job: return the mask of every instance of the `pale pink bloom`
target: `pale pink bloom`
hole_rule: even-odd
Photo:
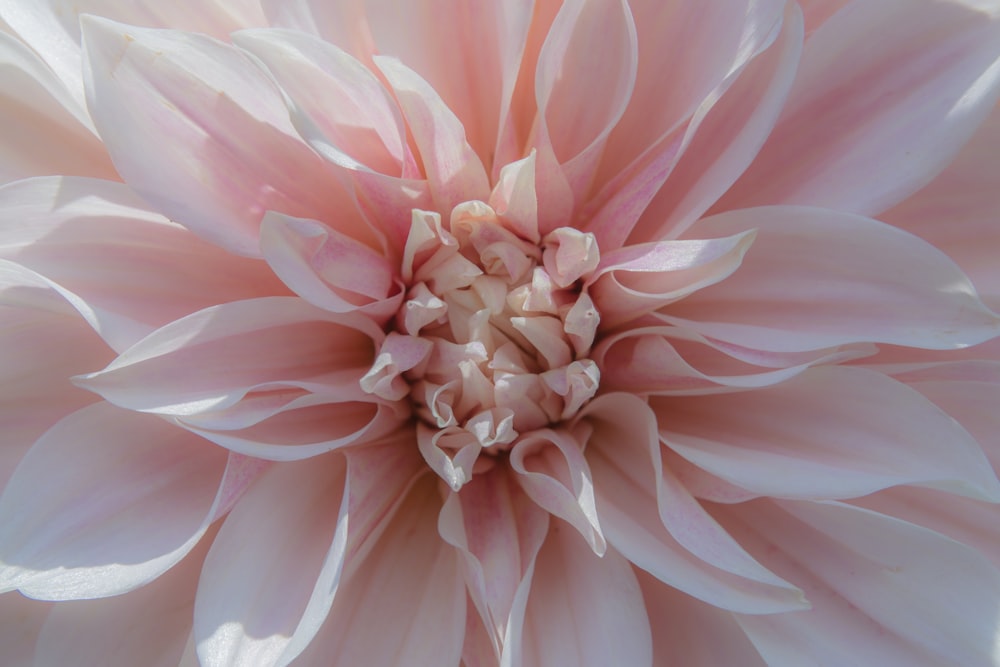
[[[334,0],[0,0],[0,179],[0,486],[0,647],[5,665],[370,665],[441,666],[1000,665],[1000,290],[1000,4],[986,0],[502,0],[482,2]]]

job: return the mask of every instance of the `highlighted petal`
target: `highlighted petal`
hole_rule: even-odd
[[[0,589],[18,589],[32,597],[54,601],[119,595],[150,582],[180,561],[200,539],[230,493],[222,484],[227,463],[226,452],[155,416],[129,412],[102,402],[82,409],[63,419],[36,443],[20,464],[0,500]]]

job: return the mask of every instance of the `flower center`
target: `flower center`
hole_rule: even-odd
[[[597,391],[600,374],[596,365],[588,356],[600,317],[581,283],[597,267],[599,256],[594,235],[562,227],[532,242],[482,202],[472,200],[454,208],[447,229],[438,213],[414,210],[403,258],[402,276],[407,285],[406,299],[396,316],[394,331],[388,334],[373,365],[361,382],[363,390],[390,400],[399,400],[409,395],[423,432],[438,431],[433,438],[474,439],[478,450],[494,453],[507,449],[520,434],[572,417]]]

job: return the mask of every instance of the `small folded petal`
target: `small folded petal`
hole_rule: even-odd
[[[974,287],[950,258],[924,241],[881,222],[845,213],[799,206],[778,206],[727,212],[701,221],[690,232],[701,236],[722,237],[756,228],[756,239],[736,272],[728,279],[696,292],[657,316],[664,321],[689,328],[711,338],[761,350],[797,352],[860,342],[886,343],[930,349],[953,349],[981,343],[1000,334],[1000,316],[990,311],[977,297]]]
[[[1000,95],[1000,15],[988,13],[977,0],[935,3],[915,13],[909,0],[854,0],[815,30],[805,45],[796,80],[778,123],[756,160],[715,209],[724,210],[769,204],[799,204],[831,208],[872,216],[894,205],[932,180],[952,159],[991,110]]]
[[[522,637],[515,637],[520,649],[510,664],[528,667],[603,667],[616,664],[643,667],[652,667],[652,642],[650,628],[639,585],[628,561],[611,548],[601,558],[590,551],[573,530],[555,522],[538,556],[524,620]]]
[[[126,411],[103,402],[83,408],[62,420],[36,442],[14,474],[0,498],[0,590],[17,589],[38,599],[63,600],[119,595],[149,582],[179,562],[200,539],[231,492],[223,483],[227,462],[226,452],[158,417]]]
[[[762,495],[787,498],[820,499],[858,497],[896,485],[927,486],[993,502],[1000,500],[1000,483],[976,441],[956,421],[914,390],[873,370],[841,366],[814,367],[781,384],[748,392],[700,397],[653,398],[650,403],[657,414],[664,443],[687,460],[730,483]]]
[[[832,664],[856,664],[987,665],[995,662],[1000,572],[975,551],[931,530],[877,513],[838,503],[784,502],[761,501],[717,508],[719,518],[757,557],[783,575],[800,583],[815,606],[810,611],[766,616],[737,616],[739,622],[768,664],[809,665],[819,654]]]
[[[86,61],[85,74],[89,110],[118,171],[131,188],[165,214],[206,239],[240,255],[258,256],[258,225],[266,209],[323,221],[354,238],[375,244],[375,239],[355,211],[353,200],[325,170],[321,159],[296,136],[279,91],[265,74],[242,51],[202,35],[174,31],[137,28],[90,16],[82,20]]]

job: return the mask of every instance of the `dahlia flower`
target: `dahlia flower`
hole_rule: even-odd
[[[0,0],[0,180],[0,648],[5,666],[290,665],[473,667],[1000,665],[1000,158],[1000,3],[989,0],[181,0]]]

